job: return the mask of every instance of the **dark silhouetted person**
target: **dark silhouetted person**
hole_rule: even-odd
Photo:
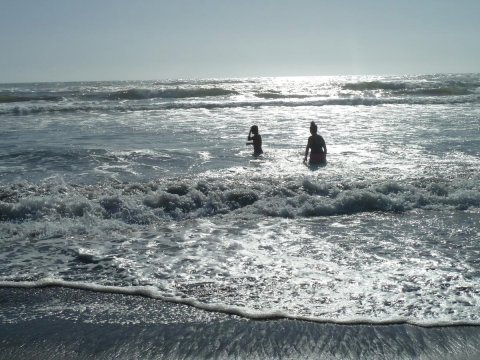
[[[310,127],[310,131],[311,135],[308,139],[308,142],[306,147],[305,154],[304,162],[308,161],[307,160],[308,154],[310,148],[310,154],[309,165],[322,165],[326,164],[327,147],[323,138],[321,135],[317,134],[318,129],[316,124],[312,120]]]
[[[253,145],[254,152],[253,155],[256,156],[263,154],[262,145],[262,139],[260,134],[259,133],[258,127],[257,125],[253,125],[250,129],[248,137],[248,141],[252,141],[251,143],[247,143],[247,145]]]

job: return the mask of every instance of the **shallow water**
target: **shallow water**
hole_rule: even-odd
[[[480,77],[476,75],[437,75],[433,76],[270,78],[150,82],[77,83],[0,85],[0,194],[0,278],[2,286],[32,286],[50,284],[128,292],[139,290],[151,297],[191,304],[201,308],[235,313],[254,318],[282,317],[346,323],[479,324],[480,231],[480,136],[479,121]],[[302,164],[310,121],[315,121],[328,146],[328,165],[312,169]],[[262,159],[254,159],[245,143],[251,124],[258,124],[265,154]]]

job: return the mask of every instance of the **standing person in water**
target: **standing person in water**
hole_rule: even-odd
[[[260,134],[259,133],[258,127],[257,125],[253,125],[250,129],[248,137],[248,141],[253,141],[250,143],[245,143],[248,145],[253,145],[254,152],[253,155],[256,156],[263,154],[262,145],[262,139]]]
[[[308,157],[309,149],[311,150],[310,155],[309,164],[314,165],[321,165],[326,164],[327,147],[323,138],[321,135],[317,134],[318,129],[316,124],[312,120],[310,127],[310,131],[311,135],[308,139],[308,142],[306,147],[305,154],[304,162],[306,162]]]

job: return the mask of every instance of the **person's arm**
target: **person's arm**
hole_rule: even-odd
[[[247,139],[248,141],[252,141],[253,137],[251,137],[251,129],[250,129]],[[246,145],[253,145],[253,142],[247,142]]]
[[[324,149],[324,154],[327,155],[327,149],[326,144],[322,136],[322,145]]]
[[[308,140],[305,152],[304,162],[308,161],[307,160],[309,150],[310,144],[310,137],[309,140]]]

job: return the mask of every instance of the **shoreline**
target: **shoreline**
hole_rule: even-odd
[[[372,321],[363,318],[346,320],[320,319],[319,318],[304,316],[293,316],[276,311],[266,312],[261,312],[251,311],[235,306],[226,306],[215,304],[203,303],[191,298],[184,298],[164,297],[156,293],[156,291],[146,287],[124,287],[92,284],[88,284],[80,282],[72,282],[55,279],[43,279],[37,282],[20,282],[0,281],[0,289],[36,290],[55,289],[75,290],[84,291],[88,293],[104,294],[104,296],[115,295],[137,297],[148,299],[155,302],[169,304],[173,306],[185,306],[195,311],[228,316],[235,316],[247,320],[269,321],[270,320],[286,320],[310,322],[319,324],[346,325],[356,326],[359,325],[382,326],[399,325],[409,325],[417,327],[426,328],[457,327],[475,327],[480,326],[480,322],[476,321],[472,322],[468,321],[438,321],[429,323],[412,321],[400,319],[392,320],[380,320]]]
[[[146,359],[249,358],[302,359],[356,359],[360,358],[379,359],[477,359],[480,355],[480,326],[463,326],[421,327],[407,324],[375,325],[369,324],[347,325],[286,319],[266,320],[253,320],[231,315],[201,310],[187,305],[171,303],[142,296],[106,293],[60,287],[28,288],[0,288],[0,359],[20,358],[25,359],[124,359],[139,358]]]

